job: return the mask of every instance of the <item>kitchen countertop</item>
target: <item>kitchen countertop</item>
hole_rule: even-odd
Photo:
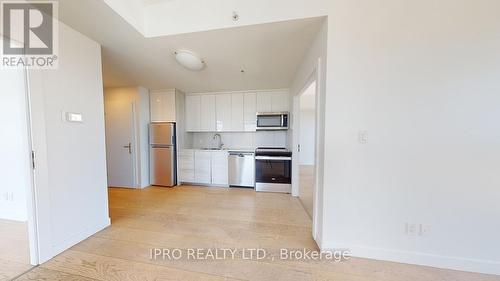
[[[201,148],[187,148],[185,149],[194,150],[213,151],[224,151],[233,152],[250,153],[254,153],[255,151],[255,149],[249,148],[224,148],[220,150],[219,149]]]
[[[249,149],[237,148],[233,149],[232,148],[228,149],[224,149],[230,152],[239,152],[254,153],[255,151],[255,149]]]

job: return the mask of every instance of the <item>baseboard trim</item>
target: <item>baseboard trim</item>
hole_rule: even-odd
[[[75,245],[88,238],[98,232],[102,230],[111,225],[111,220],[108,216],[108,218],[99,224],[91,227],[87,227],[85,230],[70,237],[63,242],[52,246],[52,256],[48,259],[40,261],[40,264],[45,262]]]
[[[370,259],[394,262],[418,265],[439,268],[478,273],[497,275],[500,275],[500,262],[494,261],[445,256],[416,252],[380,248],[363,246],[338,243],[333,243],[322,241],[321,250],[345,249],[349,249],[353,257],[365,258]]]

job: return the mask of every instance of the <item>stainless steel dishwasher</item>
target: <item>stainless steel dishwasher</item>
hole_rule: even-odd
[[[248,152],[229,152],[229,185],[236,187],[249,187],[254,188],[255,184],[255,160],[254,153]]]

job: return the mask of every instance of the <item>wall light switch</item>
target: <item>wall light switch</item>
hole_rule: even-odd
[[[67,112],[66,114],[66,118],[65,118],[67,122],[71,122],[82,123],[83,121],[83,117],[81,113],[77,113]]]

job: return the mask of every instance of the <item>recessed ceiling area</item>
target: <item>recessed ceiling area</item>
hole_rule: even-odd
[[[284,88],[289,87],[299,64],[323,23],[324,18],[314,18],[209,31],[161,37],[145,38],[112,9],[102,1],[86,0],[77,1],[60,1],[59,8],[60,20],[96,41],[102,45],[103,67],[103,75],[105,87],[133,86],[142,86],[152,89],[177,88],[187,92],[221,91]],[[187,70],[177,63],[173,53],[177,50],[190,50],[199,55],[207,64],[202,71],[195,72]],[[155,0],[144,0],[145,4],[155,2]]]
[[[175,0],[142,0],[143,5],[145,5],[145,6],[159,3],[164,2],[170,2]]]

